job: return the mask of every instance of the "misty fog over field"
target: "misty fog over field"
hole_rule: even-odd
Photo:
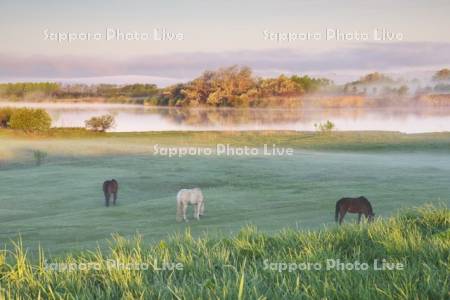
[[[326,109],[315,108],[305,109],[274,109],[204,108],[166,108],[116,104],[88,104],[76,103],[72,104],[56,103],[0,103],[0,106],[31,107],[45,108],[52,117],[54,127],[84,127],[84,121],[94,116],[109,114],[115,115],[116,125],[111,131],[121,132],[144,131],[209,130],[282,130],[315,131],[315,124],[330,120],[336,125],[335,129],[339,131],[363,131],[367,130],[398,131],[408,133],[435,132],[450,131],[450,110],[430,107],[400,108],[346,108],[338,109],[334,108]]]

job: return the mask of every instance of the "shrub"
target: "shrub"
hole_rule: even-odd
[[[330,132],[335,128],[335,124],[328,120],[324,123],[319,123],[314,124],[314,128],[315,127],[317,131],[324,132],[322,133]]]
[[[36,151],[33,151],[33,155],[36,165],[36,166],[40,166],[44,161],[47,156],[47,153],[43,151],[38,150],[34,150]]]
[[[50,129],[52,120],[49,114],[45,110],[41,109],[21,108],[17,109],[14,109],[11,115],[9,122],[9,127],[13,129],[17,129],[22,130],[26,132],[39,132],[46,131]]]
[[[90,119],[85,121],[85,123],[86,129],[90,130],[103,132],[115,126],[115,120],[114,116],[110,115],[104,115],[102,116],[97,117],[93,117]]]
[[[0,108],[0,128],[8,128],[12,113],[13,113],[14,109],[10,107],[6,107],[4,108]]]

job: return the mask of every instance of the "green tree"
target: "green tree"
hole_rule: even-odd
[[[127,85],[119,89],[118,93],[121,95],[125,96],[134,97],[150,97],[155,95],[158,91],[157,86],[153,84],[135,84],[131,85]]]
[[[0,84],[0,92],[3,96],[20,99],[33,94],[38,94],[44,97],[53,97],[60,88],[60,84],[56,83],[48,82],[32,83],[34,82],[25,82],[21,83],[12,83]]]
[[[40,166],[43,163],[47,156],[48,155],[47,152],[39,150],[35,150],[34,152],[33,150],[33,155],[35,162],[36,166]]]
[[[9,123],[9,128],[15,129],[22,130],[26,132],[41,132],[49,130],[51,126],[52,120],[49,114],[45,110],[41,109],[20,108],[18,109],[14,109],[11,115]]]
[[[335,124],[332,122],[328,120],[326,122],[322,123],[314,124],[314,126],[316,129],[316,131],[318,131],[322,133],[328,133],[332,131],[335,127]]]
[[[110,115],[105,115],[97,117],[93,117],[90,119],[85,121],[85,123],[86,129],[95,131],[104,132],[109,129],[115,126],[115,120],[114,116]]]
[[[320,88],[332,85],[333,83],[332,81],[324,78],[312,78],[306,75],[301,77],[296,75],[291,76],[291,80],[297,84],[305,93],[317,92]]]

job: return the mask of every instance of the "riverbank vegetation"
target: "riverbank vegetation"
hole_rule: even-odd
[[[15,130],[20,130],[28,133],[37,132],[44,132],[49,130],[51,126],[52,120],[50,116],[46,111],[42,109],[22,108],[14,108],[6,107],[4,108],[0,108],[0,128],[9,128]]]
[[[222,107],[296,107],[306,105],[312,105],[330,107],[350,107],[369,106],[373,107],[392,106],[400,106],[417,104],[440,105],[450,105],[450,80],[448,76],[449,70],[443,69],[436,72],[428,82],[422,83],[417,79],[410,80],[394,79],[384,74],[376,72],[367,74],[358,80],[341,85],[334,84],[331,80],[324,78],[316,78],[305,75],[281,75],[271,78],[264,78],[255,76],[250,68],[246,67],[233,66],[212,71],[206,71],[198,77],[188,82],[176,84],[162,88],[150,83],[125,85],[107,84],[88,85],[84,84],[64,84],[52,82],[33,83],[29,82],[0,84],[0,99],[6,101],[30,101],[110,103],[123,103],[165,106],[176,106],[195,107],[199,106]],[[439,95],[440,101],[427,101],[429,95]]]
[[[58,101],[64,99],[72,101],[78,99],[82,99],[94,102],[130,103],[166,106],[204,106],[227,107],[249,107],[270,106],[274,104],[281,105],[291,102],[306,93],[316,92],[321,88],[333,84],[329,80],[321,78],[311,78],[307,76],[289,76],[281,75],[275,78],[259,78],[254,76],[250,68],[233,66],[213,71],[206,71],[199,77],[189,82],[178,84],[164,88],[159,88],[153,84],[135,84],[122,86],[110,84],[88,85],[81,84],[65,85],[54,83],[14,83],[0,84],[0,97],[14,101],[31,100],[43,100]]]

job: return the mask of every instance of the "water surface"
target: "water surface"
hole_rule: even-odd
[[[289,130],[306,131],[315,130],[315,124],[331,120],[335,125],[337,130],[351,130],[362,131],[367,130],[398,131],[408,133],[435,132],[450,131],[450,108],[395,108],[373,109],[357,108],[335,109],[254,109],[218,108],[171,108],[116,104],[48,103],[0,103],[0,107],[6,106],[23,107],[37,107],[46,109],[53,118],[53,126],[62,127],[84,127],[84,121],[92,117],[107,114],[115,115],[116,125],[111,131],[129,132],[134,131],[169,131],[200,130]]]

